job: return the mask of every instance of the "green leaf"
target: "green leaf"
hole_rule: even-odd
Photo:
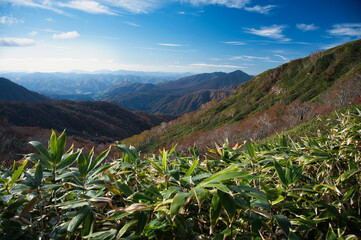
[[[330,225],[327,233],[326,236],[325,240],[337,240],[337,237],[333,230],[331,225]]]
[[[288,240],[298,240],[299,239],[295,233],[291,231],[290,232],[288,236]]]
[[[28,156],[30,160],[31,161],[35,163],[36,163],[40,162],[43,166],[50,170],[53,167],[48,159],[44,158],[45,157],[37,154],[31,153],[32,154],[28,154]]]
[[[196,167],[197,167],[199,160],[195,160],[192,165],[187,171],[185,175],[186,176],[191,176],[191,175]]]
[[[164,171],[166,172],[167,170],[167,159],[168,161],[167,156],[167,151],[163,150],[162,155],[162,166]]]
[[[356,173],[361,171],[361,170],[359,170],[356,168],[349,170],[340,175],[338,179],[337,178],[337,182],[341,182],[345,181]]]
[[[65,150],[66,140],[66,135],[64,130],[57,140],[56,158],[56,159],[55,163],[59,163]]]
[[[219,197],[221,203],[223,207],[226,211],[229,218],[230,222],[233,222],[233,218],[234,218],[236,211],[236,207],[235,209],[236,204],[233,197],[226,193],[222,191],[218,190],[217,189],[217,193]]]
[[[220,199],[218,195],[214,195],[212,199],[212,201],[210,211],[210,221],[212,226],[215,226],[217,222],[220,215],[221,209]]]
[[[61,170],[70,166],[76,161],[80,154],[79,152],[76,152],[72,154],[67,157],[60,162],[59,163],[56,167],[56,169],[60,171]]]
[[[274,215],[273,217],[276,219],[279,225],[285,234],[287,236],[288,236],[290,231],[291,225],[290,221],[283,215]]]
[[[117,143],[119,144],[115,146],[120,150],[124,152],[129,156],[133,163],[135,163],[137,161],[138,157],[135,152],[137,151],[132,151],[132,150],[128,148],[128,146],[122,143]]]
[[[76,212],[76,214],[70,222],[67,228],[67,231],[72,234],[72,232],[73,234],[76,230],[80,225],[86,218],[91,212],[91,208],[89,205],[85,205]]]
[[[256,157],[255,156],[255,150],[253,146],[250,142],[246,141],[244,144],[246,148],[247,152],[250,156],[252,158]]]
[[[222,181],[237,178],[235,179],[244,178],[250,175],[252,173],[248,171],[241,171],[241,169],[237,166],[231,166],[223,170],[212,175],[197,185],[197,187],[203,187],[210,183],[217,183]]]
[[[128,197],[129,199],[138,200],[145,200],[150,202],[154,202],[155,200],[155,199],[148,196],[142,193],[138,192],[137,192],[133,194],[129,197]]]
[[[160,166],[160,165],[156,163],[156,162],[149,158],[146,159],[151,163],[154,168],[156,168],[156,169],[159,173],[160,174],[164,177],[164,171]]]
[[[170,209],[170,213],[171,217],[178,213],[178,212],[184,205],[190,195],[189,193],[185,192],[180,192],[182,193],[177,193],[173,199]]]
[[[52,130],[52,132],[49,145],[50,150],[52,157],[52,159],[56,165],[57,161],[56,163],[57,149],[57,144],[56,135],[54,130]]]
[[[192,189],[191,194],[195,196],[199,204],[201,204],[206,198],[208,194],[207,195],[208,191],[206,189],[195,187],[197,188]]]
[[[133,220],[129,222],[124,225],[119,231],[116,237],[118,239],[122,237],[126,232],[129,228],[137,222],[137,220]]]
[[[109,229],[111,230],[103,231],[96,232],[90,235],[83,237],[85,239],[98,240],[111,240],[115,238],[117,233],[117,229]]]
[[[118,183],[118,185],[119,189],[123,192],[126,197],[128,197],[132,195],[134,193],[132,189],[126,184],[122,183]]]
[[[79,172],[81,177],[84,177],[87,173],[87,169],[88,165],[87,160],[82,152],[81,154],[80,152],[78,159],[78,166]]]
[[[288,183],[286,179],[285,174],[283,171],[282,167],[275,159],[274,163],[276,171],[280,179],[283,184],[283,185],[287,187],[288,185]]]
[[[101,153],[94,161],[90,161],[89,168],[88,166],[87,172],[89,172],[96,168],[100,163],[106,159],[111,149],[112,148],[110,148],[106,150]]]
[[[83,223],[82,229],[81,232],[82,236],[86,236],[87,235],[92,234],[94,228],[95,222],[94,216],[91,212],[85,219]]]
[[[41,182],[43,178],[43,171],[42,166],[39,162],[36,167],[35,173],[35,177],[37,184],[37,186],[40,186],[41,184]]]
[[[136,234],[141,234],[143,232],[144,228],[147,223],[148,218],[148,214],[145,212],[139,212],[138,215],[138,221],[137,225]]]
[[[50,156],[48,151],[40,142],[36,141],[32,141],[28,143],[30,144],[36,148],[42,156],[46,158],[47,160],[51,162],[51,156]]]
[[[28,161],[29,160],[25,160],[21,166],[14,172],[7,187],[8,187],[9,190],[18,179],[21,175],[22,172]]]

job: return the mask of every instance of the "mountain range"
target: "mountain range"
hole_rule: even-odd
[[[207,73],[189,76],[174,81],[170,81],[155,85],[153,84],[127,83],[121,83],[114,86],[106,91],[97,98],[100,100],[119,104],[131,110],[139,110],[151,113],[164,113],[168,114],[181,115],[185,113],[194,111],[200,108],[202,104],[205,104],[213,99],[220,100],[229,95],[236,86],[251,79],[253,77],[239,70],[227,74],[222,72]]]
[[[62,100],[72,100],[76,101],[83,100],[94,100],[95,96],[100,94],[115,84],[125,82],[154,83],[152,84],[168,81],[175,80],[181,77],[189,75],[189,73],[179,74],[181,73],[153,73],[125,71],[119,71],[115,72],[83,73],[1,73],[0,75],[6,78],[10,79],[16,83],[21,85],[32,91],[34,91],[47,96],[53,99]]]

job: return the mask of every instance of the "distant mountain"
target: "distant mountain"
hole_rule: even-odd
[[[307,57],[293,60],[276,68],[265,71],[249,81],[237,86],[233,93],[218,103],[213,101],[205,105],[198,111],[186,114],[179,118],[170,122],[164,127],[156,127],[151,130],[140,134],[135,137],[124,140],[125,143],[134,145],[144,152],[153,152],[162,147],[168,148],[177,143],[177,150],[186,150],[195,144],[205,153],[209,144],[222,143],[227,139],[233,144],[249,140],[261,140],[272,135],[297,126],[293,131],[295,136],[317,135],[317,121],[313,121],[305,127],[298,127],[299,125],[351,104],[361,104],[361,39],[324,51],[316,51]],[[174,105],[166,110],[180,108],[181,104],[174,101]],[[186,101],[193,102],[198,100],[191,100],[194,96],[188,96]],[[222,79],[226,76],[221,74]]]
[[[207,73],[190,76],[176,80],[154,85],[146,85],[137,83],[119,84],[112,87],[99,96],[100,100],[119,104],[131,110],[139,110],[151,113],[163,113],[180,115],[188,112],[197,110],[201,105],[210,101],[214,98],[219,100],[229,95],[234,87],[251,79],[251,76],[239,70],[228,74],[223,72]]]
[[[119,71],[120,72],[98,73],[2,73],[1,76],[11,79],[15,82],[29,89],[50,97],[54,99],[83,100],[94,100],[94,97],[116,84],[126,82],[133,83],[137,82],[142,83],[150,83],[155,84],[178,79],[180,77],[187,76],[186,74],[166,73],[151,73],[141,72]]]
[[[64,101],[57,101],[33,103],[15,102],[0,102],[0,118],[4,119],[11,125],[17,126],[40,127],[46,129],[54,129],[60,131],[66,130],[68,135],[74,135],[89,138],[90,140],[109,141],[119,140],[139,133],[163,122],[171,120],[175,118],[174,116],[164,115],[152,115],[142,112],[131,112],[116,104],[104,102],[93,102],[89,101],[77,102],[62,100]]]
[[[24,87],[17,84],[5,78],[0,77],[0,102],[1,100],[14,101],[35,102],[48,101],[50,101],[50,98],[44,96],[32,91],[30,91]]]

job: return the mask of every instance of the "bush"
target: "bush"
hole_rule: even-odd
[[[247,142],[242,146],[231,146],[227,143],[210,150],[203,162],[196,147],[190,149],[188,155],[176,153],[173,147],[170,151],[162,150],[159,155],[141,157],[135,149],[118,142],[113,147],[114,154],[124,155],[110,162],[105,162],[111,149],[105,151],[95,158],[92,151],[87,157],[81,151],[65,150],[65,132],[56,139],[55,132],[51,136],[48,149],[37,142],[30,142],[40,153],[29,154],[26,160],[13,165],[12,169],[1,169],[0,213],[0,239],[188,239],[311,239],[356,239],[360,235],[361,163],[361,148],[360,144],[361,112],[357,114],[347,114],[340,117],[328,135],[315,138],[305,138],[299,144],[280,136],[277,144],[258,144]],[[34,162],[34,166],[26,169],[28,161]]]

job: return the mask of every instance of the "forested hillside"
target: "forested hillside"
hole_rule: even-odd
[[[52,129],[60,131],[67,130],[68,134],[75,135],[88,138],[92,140],[107,141],[114,141],[128,137],[157,125],[165,121],[168,121],[175,118],[173,116],[165,115],[153,115],[142,112],[131,112],[118,105],[105,102],[94,102],[88,101],[80,102],[64,101],[56,101],[37,103],[5,102],[1,102],[0,107],[0,116],[12,125],[19,126],[39,127],[47,129]]]
[[[134,145],[145,151],[154,151],[160,147],[170,147],[175,144],[184,150],[196,144],[205,151],[207,146],[215,142],[221,142],[228,139],[233,143],[251,139],[259,140],[278,132],[286,130],[301,123],[305,122],[351,103],[359,103],[361,91],[361,39],[324,51],[318,51],[305,58],[293,60],[277,68],[266,71],[247,82],[238,86],[235,93],[218,103],[212,102],[203,106],[199,111],[185,115],[178,119],[126,140],[127,143]]]
[[[52,100],[51,99],[45,96],[39,94],[35,92],[30,91],[22,86],[19,85],[5,78],[0,77],[0,101],[5,101],[3,100],[12,101],[34,102],[48,101]]]

